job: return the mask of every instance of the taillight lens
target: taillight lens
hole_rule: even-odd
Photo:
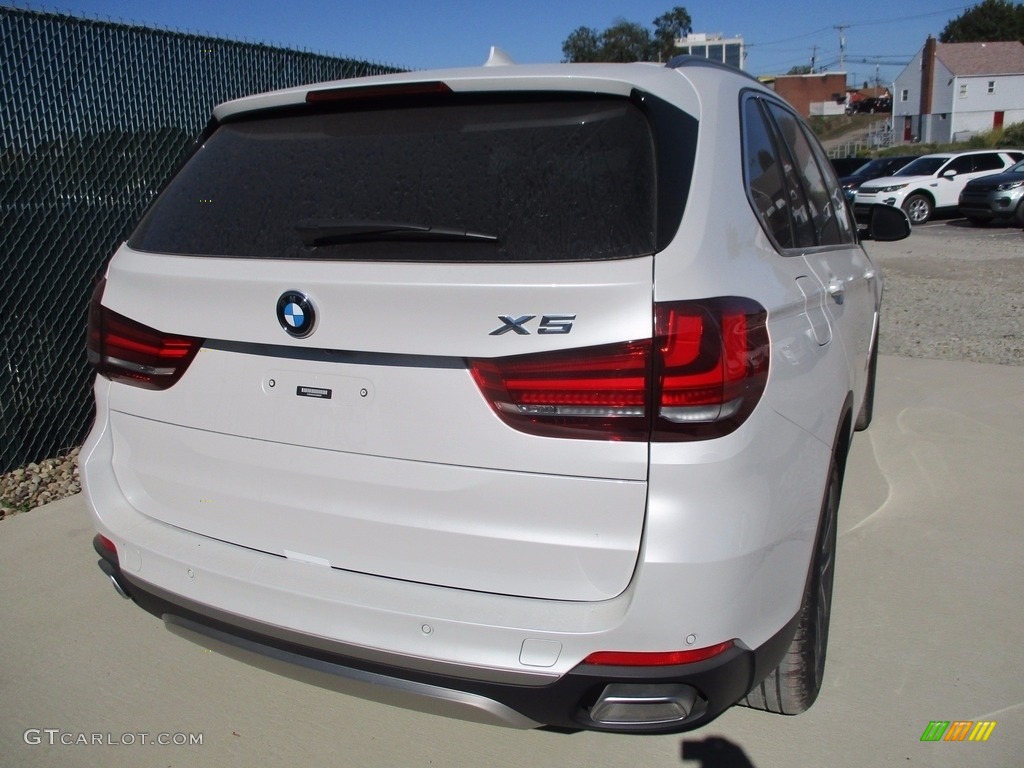
[[[653,421],[652,440],[677,441],[717,437],[733,431],[750,415],[763,393],[767,380],[770,355],[766,311],[750,299],[727,297],[698,302],[667,303],[655,305],[655,388],[658,411]]]
[[[547,436],[597,439],[646,440],[649,430],[649,414],[650,342],[630,342],[621,344],[485,360],[470,361],[473,376],[493,408],[506,423],[522,431]]]
[[[715,438],[735,430],[753,412],[767,381],[769,350],[765,309],[751,300],[729,297],[701,301],[662,303],[654,306],[654,338],[618,344],[502,358],[471,360],[470,365],[474,379],[498,416],[517,430],[543,436],[589,439],[678,441]]]
[[[203,343],[202,339],[163,333],[110,310],[101,304],[105,281],[101,281],[94,291],[89,311],[87,343],[88,362],[102,375],[110,379],[148,389],[159,390],[167,389],[180,379]]]

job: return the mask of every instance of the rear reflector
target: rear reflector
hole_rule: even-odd
[[[116,557],[117,555],[116,547],[110,539],[103,535],[97,533],[94,537],[94,548],[108,552]]]
[[[89,312],[87,343],[88,362],[102,375],[112,380],[154,390],[167,389],[180,379],[203,343],[202,339],[163,333],[110,310],[101,304],[105,281],[101,281],[94,291]]]
[[[733,647],[735,642],[731,640],[704,648],[688,650],[657,652],[603,651],[592,653],[582,661],[586,664],[612,666],[665,666],[687,664],[706,660],[723,653]]]
[[[632,441],[680,441],[712,438],[734,431],[752,412],[764,390],[768,372],[769,350],[765,310],[754,301],[730,297],[690,302],[675,302],[654,305],[654,339],[502,358],[470,360],[473,377],[498,416],[515,429],[540,436]]]

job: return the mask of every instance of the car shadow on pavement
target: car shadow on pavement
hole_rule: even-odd
[[[688,768],[756,768],[744,751],[740,746],[726,739],[719,737],[709,737],[702,740],[683,740],[681,747],[681,757],[683,762],[688,764]]]
[[[959,229],[976,230],[1005,230],[1020,229],[1019,225],[1010,220],[994,220],[985,222],[973,223],[965,218],[953,218],[942,221],[945,226],[954,227]]]

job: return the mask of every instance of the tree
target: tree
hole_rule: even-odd
[[[619,18],[613,25],[600,32],[590,27],[582,26],[573,31],[562,43],[563,62],[632,62],[671,58],[675,49],[675,40],[692,31],[692,20],[685,7],[677,6],[670,11],[654,19],[654,34],[642,25]]]
[[[681,6],[676,7],[654,20],[655,31],[653,40],[656,53],[660,60],[668,60],[675,54],[675,41],[692,32],[692,20],[687,10]]]
[[[652,42],[650,32],[639,24],[619,19],[601,34],[601,61],[625,63],[650,60],[652,51]]]
[[[941,43],[951,43],[1024,40],[1024,4],[1012,2],[1011,0],[985,0],[977,5],[972,7],[946,25],[939,38]]]
[[[787,73],[787,75],[803,75],[812,74],[814,69],[809,65],[799,65],[791,68]]]
[[[594,28],[582,26],[572,32],[562,44],[563,62],[591,62],[600,61],[601,49],[600,35]]]

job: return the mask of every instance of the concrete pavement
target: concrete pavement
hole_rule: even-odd
[[[1024,666],[1022,662],[1024,567],[1024,368],[881,357],[874,425],[854,441],[840,513],[839,557],[826,684],[816,705],[805,715],[789,718],[734,708],[703,730],[675,736],[643,737],[510,731],[419,714],[345,697],[264,672],[198,648],[164,630],[161,622],[117,597],[95,564],[91,528],[82,498],[76,496],[0,523],[0,762],[5,766],[249,766],[282,765],[379,766],[682,766],[686,768],[873,768],[886,765],[970,768],[1018,768],[1024,764]],[[921,742],[930,721],[996,721],[987,742]]]

